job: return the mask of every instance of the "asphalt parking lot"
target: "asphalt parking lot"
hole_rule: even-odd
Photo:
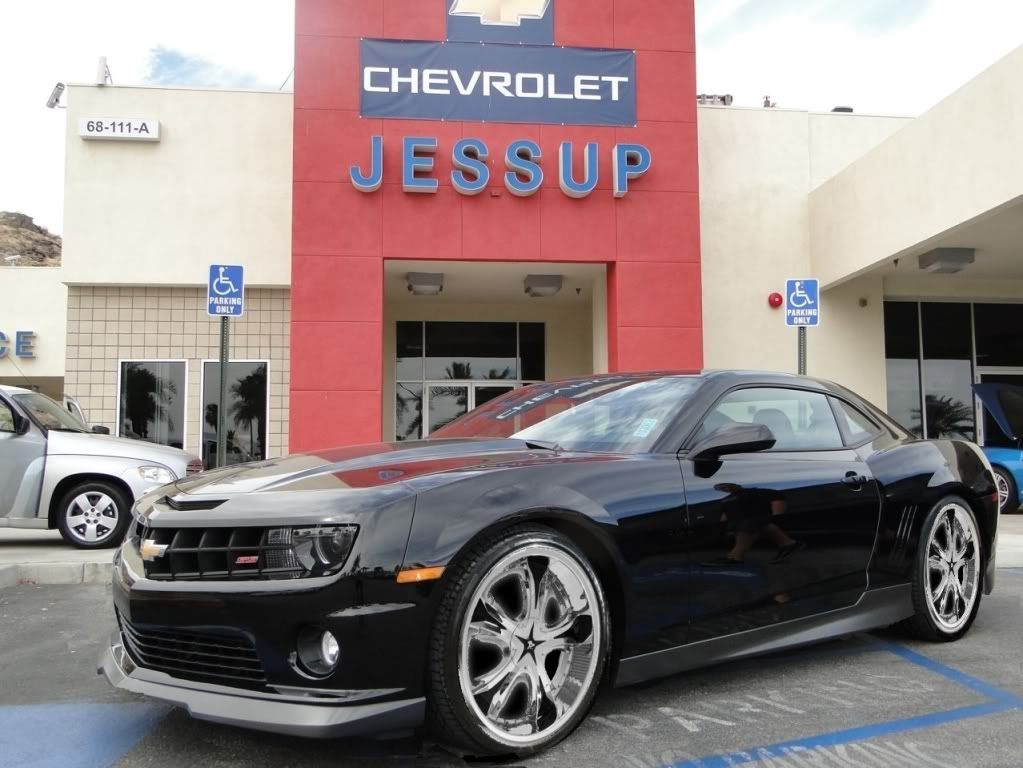
[[[510,765],[651,768],[688,768],[742,765],[782,767],[921,766],[1016,768],[1023,752],[1023,569],[1000,569],[997,592],[985,600],[973,631],[960,643],[939,646],[909,642],[895,633],[860,635],[797,652],[771,656],[666,679],[643,687],[605,692],[583,726],[568,741],[543,756]],[[108,587],[99,583],[70,586],[21,585],[0,590],[0,766],[86,768],[117,765],[159,768],[189,765],[249,768],[253,766],[458,766],[466,763],[415,736],[395,741],[311,741],[261,734],[191,720],[186,714],[110,688],[95,672],[96,661],[112,623]]]

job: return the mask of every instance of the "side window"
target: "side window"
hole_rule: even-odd
[[[844,428],[851,444],[857,444],[868,439],[882,431],[878,425],[857,409],[841,400],[833,398],[832,401],[835,407],[839,420]]]
[[[6,403],[0,401],[0,433],[11,433],[15,432],[15,422],[12,410]]]
[[[775,451],[827,450],[842,448],[844,443],[826,395],[813,392],[767,387],[736,390],[726,395],[705,420],[704,431],[709,432],[727,423],[748,423],[765,425],[772,431],[776,439]]]

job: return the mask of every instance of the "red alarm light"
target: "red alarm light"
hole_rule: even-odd
[[[784,299],[781,293],[777,292],[774,292],[769,295],[768,300],[769,306],[774,309],[780,308],[784,302]]]

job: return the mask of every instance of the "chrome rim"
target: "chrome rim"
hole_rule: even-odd
[[[1009,502],[1009,485],[1005,476],[999,472],[995,472],[994,475],[998,492],[999,504],[999,511],[1005,511]]]
[[[928,607],[932,617],[942,630],[951,633],[960,630],[969,619],[978,596],[979,566],[979,547],[976,526],[970,513],[957,502],[944,505],[934,521],[929,534],[926,587]]]
[[[530,544],[504,557],[490,569],[474,592],[461,629],[458,664],[462,695],[483,728],[500,742],[521,746],[536,743],[562,730],[579,709],[595,679],[604,629],[598,589],[581,563],[565,550],[545,544]]]
[[[104,493],[96,491],[82,493],[73,499],[66,512],[67,528],[80,540],[87,543],[96,543],[104,540],[114,533],[119,519],[118,507],[111,497]]]

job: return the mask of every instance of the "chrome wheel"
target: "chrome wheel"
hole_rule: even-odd
[[[88,491],[78,495],[72,500],[65,513],[66,529],[85,543],[95,544],[103,541],[112,535],[117,528],[120,516],[117,504],[109,495],[99,491]]]
[[[1008,481],[1001,471],[996,471],[994,474],[998,495],[998,507],[1000,513],[1005,512],[1008,506],[1010,497],[1010,489]]]
[[[979,538],[972,515],[960,503],[950,502],[941,507],[931,527],[927,540],[928,544],[927,573],[925,584],[928,608],[932,618],[941,630],[949,634],[959,631],[969,620],[978,597],[980,566]]]
[[[471,597],[460,633],[458,668],[460,688],[467,705],[490,736],[507,745],[527,747],[555,735],[569,724],[594,684],[602,646],[602,603],[597,586],[585,567],[571,553],[549,544],[528,544],[499,560],[486,574]]]

